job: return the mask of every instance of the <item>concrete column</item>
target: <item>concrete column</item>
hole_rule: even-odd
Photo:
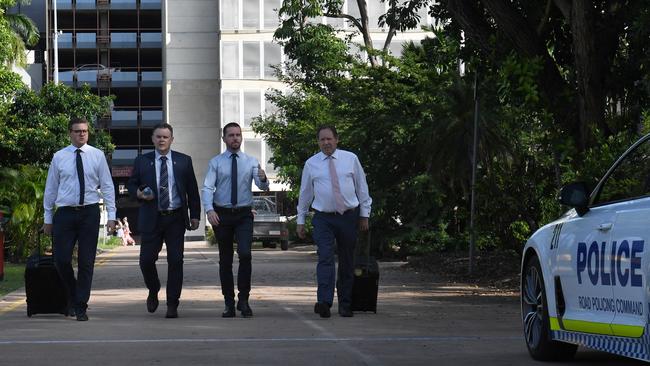
[[[171,148],[192,156],[197,181],[201,189],[209,160],[220,151],[220,128],[219,31],[218,0],[165,0],[163,7],[163,41],[164,99],[166,119],[174,128],[174,142]],[[196,231],[187,231],[186,238],[199,239],[204,237],[205,213],[202,211],[200,228]]]

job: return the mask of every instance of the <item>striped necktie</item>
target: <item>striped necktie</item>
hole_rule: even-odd
[[[159,195],[159,204],[161,210],[168,210],[170,202],[169,197],[168,167],[167,166],[167,156],[160,156],[161,166],[160,172]]]

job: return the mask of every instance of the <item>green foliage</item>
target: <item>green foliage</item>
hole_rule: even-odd
[[[385,250],[398,249],[403,254],[466,249],[469,238],[469,218],[476,91],[479,101],[476,200],[477,245],[480,250],[503,249],[520,251],[528,235],[563,212],[556,198],[561,186],[575,180],[588,182],[592,187],[616,158],[643,132],[650,131],[650,113],[648,108],[650,53],[650,10],[636,6],[631,11],[596,3],[598,28],[610,23],[613,37],[623,24],[630,30],[617,39],[622,47],[607,43],[612,63],[603,65],[604,121],[582,121],[576,107],[581,103],[577,69],[571,31],[555,7],[537,24],[542,47],[528,53],[512,46],[507,33],[496,25],[489,11],[485,13],[484,38],[471,42],[476,30],[462,30],[458,19],[452,19],[444,1],[432,5],[431,14],[444,21],[433,37],[405,47],[399,60],[367,48],[368,53],[388,60],[389,68],[351,57],[345,49],[352,43],[329,27],[305,22],[312,17],[340,12],[340,1],[283,1],[284,24],[275,35],[284,42],[287,55],[292,59],[282,80],[291,86],[291,92],[272,91],[267,97],[278,107],[278,113],[255,120],[253,130],[263,135],[274,152],[273,160],[282,180],[295,190],[288,196],[296,198],[304,161],[317,151],[315,128],[323,124],[336,124],[340,136],[339,147],[357,153],[364,167],[373,200],[372,224],[374,236]],[[423,2],[390,0],[388,14],[382,18],[393,30],[411,26],[411,20],[400,16],[400,11],[425,6]],[[536,19],[539,4],[516,1],[516,10]],[[458,71],[461,59],[466,73]]]
[[[8,249],[10,260],[17,261],[25,258],[37,247],[38,229],[42,228],[44,210],[42,206],[47,170],[33,166],[23,165],[16,168],[0,168],[0,209],[9,220],[5,231],[6,241],[5,245]]]
[[[12,14],[8,13],[9,9],[18,3],[25,4],[29,3],[29,0],[0,0],[0,65],[6,65],[12,63],[16,63],[21,66],[24,66],[26,62],[25,53],[26,45],[33,46],[39,41],[40,36],[39,31],[35,23],[28,17],[23,14]]]
[[[0,120],[0,166],[14,166],[20,164],[45,164],[50,161],[54,152],[69,144],[68,123],[71,118],[77,116],[86,118],[91,122],[90,144],[108,153],[112,151],[114,147],[110,142],[110,136],[104,131],[93,127],[92,122],[109,111],[110,98],[93,95],[87,86],[79,90],[75,90],[65,85],[49,83],[44,86],[39,93],[25,88],[19,90],[5,117]]]

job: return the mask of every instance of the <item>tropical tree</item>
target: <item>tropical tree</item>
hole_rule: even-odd
[[[29,4],[31,0],[0,0],[0,45],[0,63],[16,63],[23,66],[26,62],[25,53],[26,46],[33,46],[38,43],[40,36],[39,31],[35,23],[28,17],[23,14],[16,14],[10,13],[7,11],[18,3],[23,4]]]
[[[38,92],[27,89],[20,90],[16,95],[15,99],[8,109],[7,117],[0,119],[0,166],[15,166],[21,164],[31,164],[44,165],[49,163],[54,152],[69,143],[67,126],[71,117],[84,117],[91,122],[91,128],[90,143],[108,153],[112,152],[114,147],[110,142],[110,137],[107,132],[101,129],[94,128],[94,122],[110,110],[111,97],[100,97],[92,93],[88,86],[75,90],[62,84],[48,83]]]

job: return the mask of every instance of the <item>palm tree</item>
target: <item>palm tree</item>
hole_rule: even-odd
[[[14,6],[18,3],[23,4],[28,4],[31,0],[0,0],[0,22],[9,27],[10,34],[1,38],[8,40],[8,53],[4,60],[10,64],[14,63],[24,67],[26,61],[25,52],[26,46],[33,46],[38,42],[40,37],[38,28],[34,22],[28,17],[23,14],[9,14],[7,10]]]

